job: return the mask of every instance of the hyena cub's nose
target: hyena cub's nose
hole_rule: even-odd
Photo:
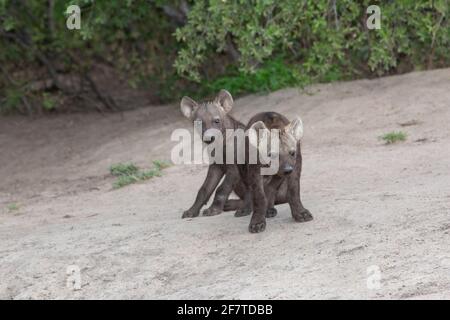
[[[283,169],[283,173],[285,174],[289,174],[293,171],[293,167],[290,165],[285,165]]]
[[[204,135],[203,141],[208,143],[212,143],[215,139],[215,136],[213,135]]]

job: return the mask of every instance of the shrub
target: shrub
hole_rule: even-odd
[[[103,96],[86,76],[96,64],[104,64],[115,70],[133,88],[144,86],[151,89],[164,101],[176,100],[186,92],[195,92],[200,95],[226,88],[234,94],[275,90],[283,87],[302,85],[312,82],[380,76],[408,71],[450,66],[450,6],[447,0],[360,1],[346,0],[263,0],[243,1],[203,0],[105,1],[83,0],[28,1],[0,0],[0,105],[3,111],[17,110],[31,113],[36,105],[42,113],[57,110],[62,101],[61,93],[72,98],[84,92],[71,90],[57,80],[63,75],[77,75],[84,80],[85,87],[92,86],[91,94],[96,93],[98,102],[105,104],[105,109],[116,110],[108,97]],[[67,30],[65,10],[71,3],[81,6],[81,30]],[[367,30],[367,6],[377,4],[381,10],[381,30]],[[34,86],[30,84],[52,78],[52,86]],[[93,101],[89,95],[85,100]]]
[[[179,73],[197,81],[202,79],[201,67],[215,61],[209,57],[219,52],[229,51],[233,46],[239,54],[237,62],[241,70],[249,73],[254,72],[261,64],[280,54],[287,56],[298,64],[297,69],[302,75],[319,81],[344,76],[354,76],[364,73],[378,76],[408,69],[449,65],[450,53],[448,49],[450,42],[449,8],[448,1],[373,1],[365,0],[357,2],[351,0],[333,1],[326,0],[284,1],[271,0],[261,1],[196,1],[190,12],[187,24],[176,31],[177,40],[183,44],[174,65]],[[381,30],[368,30],[366,26],[367,15],[366,9],[371,4],[378,4],[381,10]]]

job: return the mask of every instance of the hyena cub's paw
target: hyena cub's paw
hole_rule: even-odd
[[[247,208],[243,208],[236,210],[236,211],[234,215],[236,217],[241,217],[246,216],[251,214],[252,210]]]
[[[211,207],[209,208],[208,208],[204,210],[203,209],[202,215],[205,216],[214,216],[219,214],[223,211],[217,208]]]
[[[249,228],[250,233],[256,233],[263,232],[265,230],[266,226],[266,221],[262,221],[264,222],[254,223],[250,223]]]
[[[313,216],[312,215],[309,211],[310,210],[305,209],[304,210],[296,214],[293,214],[293,218],[294,218],[296,222],[307,222],[313,220]]]
[[[266,212],[266,217],[269,218],[275,217],[277,214],[277,210],[274,208],[268,208]]]
[[[200,214],[199,213],[198,211],[190,210],[191,209],[184,211],[182,216],[183,220],[185,218],[189,218],[196,217]]]

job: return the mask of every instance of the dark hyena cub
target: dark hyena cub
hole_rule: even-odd
[[[256,142],[259,144],[255,147],[268,149],[261,151],[266,153],[271,157],[278,157],[279,161],[279,166],[278,171],[275,175],[269,176],[261,176],[261,168],[264,166],[259,159],[257,164],[249,164],[247,159],[246,165],[238,165],[238,169],[243,182],[249,190],[246,196],[246,205],[251,204],[253,211],[249,227],[249,231],[253,233],[264,231],[266,226],[266,216],[272,216],[276,214],[274,207],[275,204],[284,203],[289,203],[292,215],[295,220],[301,222],[309,221],[313,219],[309,211],[303,207],[300,197],[300,179],[302,164],[300,141],[303,134],[303,127],[300,118],[290,122],[287,118],[280,114],[273,112],[267,112],[258,114],[251,118],[246,128],[250,132],[257,132]],[[271,150],[271,143],[261,146],[260,142],[263,141],[262,136],[270,137],[270,129],[279,129],[279,146],[278,150]]]
[[[202,125],[201,139],[206,143],[210,143],[214,141],[206,133],[208,129],[216,129],[220,131],[225,138],[227,129],[231,129],[235,130],[239,129],[244,130],[246,126],[229,115],[233,105],[233,99],[230,93],[226,90],[222,90],[212,102],[199,103],[188,97],[183,97],[180,104],[183,115],[192,121],[201,121]],[[203,211],[203,215],[215,215],[221,213],[225,203],[230,193],[234,190],[238,196],[244,197],[245,193],[245,188],[239,180],[239,174],[235,165],[220,164],[214,163],[209,166],[207,176],[198,193],[195,201],[191,208],[185,211],[182,216],[183,218],[192,217],[198,217],[201,207],[206,204],[222,178],[226,174],[225,179],[216,191],[216,195],[210,208]],[[223,159],[226,159],[226,139],[224,139],[224,155]]]

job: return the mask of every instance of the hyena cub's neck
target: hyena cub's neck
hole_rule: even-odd
[[[245,125],[241,122],[237,120],[233,117],[227,114],[225,116],[225,121],[227,121],[227,129],[235,129],[233,130],[241,129],[245,129]]]
[[[237,146],[239,144],[238,142],[236,146],[236,140],[234,140],[240,136],[239,131],[245,132],[245,125],[230,115],[226,114],[222,120],[225,126],[224,138],[223,142],[223,160],[227,159],[226,162],[228,164],[234,164],[236,160]],[[227,152],[228,148],[232,152],[232,156],[228,155]]]

